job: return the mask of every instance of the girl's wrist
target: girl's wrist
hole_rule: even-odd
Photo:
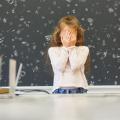
[[[73,49],[74,48],[76,47],[74,46],[67,47],[63,46],[63,48],[69,55]]]

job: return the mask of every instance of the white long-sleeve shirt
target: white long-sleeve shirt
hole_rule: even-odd
[[[86,89],[88,88],[88,85],[85,74],[84,73],[84,65],[86,61],[87,57],[89,53],[89,48],[86,46],[74,46],[67,48],[66,48],[62,46],[60,47],[50,47],[48,50],[48,54],[50,58],[50,59],[54,74],[53,90],[54,90],[60,87],[82,87]]]

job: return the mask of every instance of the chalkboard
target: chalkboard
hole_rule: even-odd
[[[90,48],[91,64],[91,70],[90,74],[87,78],[90,85],[120,85],[120,44],[119,40],[120,36],[120,13],[119,15],[120,7],[120,0],[0,0],[0,55],[6,60],[5,65],[7,66],[8,62],[7,61],[11,58],[16,59],[18,67],[21,62],[23,65],[22,72],[19,81],[18,85],[23,86],[37,86],[52,85],[53,79],[53,75],[51,71],[50,73],[49,65],[46,64],[47,58],[47,51],[49,47],[50,39],[51,34],[59,19],[64,16],[69,15],[75,15],[80,21],[82,26],[86,29],[85,36],[85,44]],[[7,85],[8,80],[0,78],[0,86]]]

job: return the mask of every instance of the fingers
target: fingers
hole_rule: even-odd
[[[61,39],[68,40],[70,40],[71,36],[71,32],[67,30],[66,30],[62,32],[61,35]]]
[[[66,40],[70,40],[70,33],[71,32],[67,31],[65,33]]]

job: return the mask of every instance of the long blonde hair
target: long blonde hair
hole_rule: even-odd
[[[78,19],[74,16],[65,16],[63,17],[59,20],[57,25],[54,29],[54,32],[52,33],[51,42],[51,46],[53,47],[57,46],[61,46],[62,45],[60,36],[61,28],[62,24],[68,25],[76,29],[77,31],[77,39],[76,46],[79,46],[84,44],[84,33],[85,29],[82,28]]]

